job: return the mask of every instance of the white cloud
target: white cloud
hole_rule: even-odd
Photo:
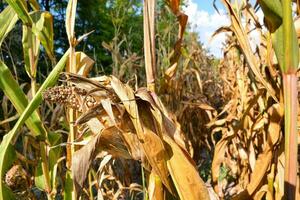
[[[211,40],[211,36],[216,30],[222,26],[226,26],[230,25],[230,21],[224,10],[225,9],[219,9],[220,14],[216,11],[210,13],[198,7],[194,0],[187,0],[187,5],[183,9],[185,13],[189,16],[189,24],[192,31],[198,33],[200,38],[198,39],[203,43],[205,48],[209,50],[212,54],[219,58],[222,57],[222,52],[223,44],[226,38],[226,33],[221,33],[217,35]],[[250,44],[254,52],[256,47],[260,42],[260,34],[257,30],[253,30],[249,35]],[[256,14],[258,18],[260,24],[263,24],[263,13],[261,9],[259,9]],[[254,24],[252,22],[250,29],[254,28]],[[242,19],[243,24],[246,23]],[[209,3],[210,1],[205,2]],[[265,28],[262,29],[265,31]]]
[[[222,44],[225,40],[226,37],[224,33],[219,34],[211,40],[211,37],[215,30],[216,30],[222,26],[227,26],[231,23],[230,22],[227,16],[224,11],[223,9],[219,10],[220,14],[215,11],[211,14],[204,10],[201,10],[196,3],[192,0],[187,0],[187,6],[183,8],[184,12],[189,16],[189,23],[192,31],[197,32],[199,33],[200,41],[203,42],[205,48],[207,48],[211,53],[217,57],[221,57],[222,55]]]

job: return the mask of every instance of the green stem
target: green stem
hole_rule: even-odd
[[[51,182],[49,174],[49,170],[47,156],[47,147],[45,143],[46,142],[42,142],[44,141],[40,142],[40,149],[41,159],[42,171],[44,175],[45,180],[46,190],[48,198],[48,199],[52,199],[51,195],[50,194],[52,189],[51,188]]]
[[[148,200],[148,194],[146,186],[146,179],[143,166],[141,165],[142,180],[142,184],[143,188],[144,198],[142,199],[147,200]]]
[[[297,103],[298,100],[297,95],[297,78],[296,74],[283,74],[284,95],[285,117],[285,185],[285,195],[288,200],[294,200],[295,198],[296,187],[297,179],[297,149],[298,151],[297,144]]]
[[[47,197],[49,200],[52,199],[51,194],[51,190],[52,190],[51,186],[51,182],[49,174],[49,168],[47,154],[47,147],[45,143],[45,142],[42,141],[39,143],[40,147],[41,163],[42,167],[42,171],[44,176],[45,182],[45,189],[47,193]],[[31,73],[35,73],[33,74],[31,74],[31,86],[32,98],[36,95],[37,89],[36,82],[36,78],[35,74],[36,70],[35,59],[32,47],[30,50],[30,63]],[[38,112],[39,113],[37,109],[36,112]]]

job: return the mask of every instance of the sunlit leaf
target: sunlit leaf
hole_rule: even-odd
[[[69,0],[66,12],[66,30],[68,38],[70,44],[73,44],[75,41],[75,34],[74,30],[75,24],[76,10],[77,4],[77,0]]]
[[[38,0],[28,0],[30,5],[34,10],[35,11],[40,10],[40,6],[38,2],[36,1]]]
[[[38,38],[45,49],[47,54],[52,61],[54,58],[54,51],[53,46],[54,48],[54,43],[53,38],[54,40],[53,21],[53,17],[51,13],[46,11],[37,11],[30,13],[30,15],[33,21],[32,31],[37,37]]]
[[[49,75],[29,104],[23,112],[19,119],[12,130],[4,136],[2,141],[0,145],[0,175],[1,179],[2,179],[7,169],[10,165],[8,164],[12,164],[6,161],[7,157],[12,151],[10,147],[12,141],[15,140],[18,136],[18,131],[19,129],[30,116],[37,108],[40,104],[42,100],[42,92],[48,87],[54,84],[58,78],[60,72],[64,69],[66,61],[68,57],[69,52],[66,52],[64,55]],[[1,181],[0,184],[0,199],[5,199],[5,195],[3,192],[3,181]]]
[[[3,91],[5,95],[9,98],[11,102],[14,106],[20,115],[21,114],[22,114],[28,104],[28,100],[26,96],[14,78],[7,66],[1,61],[0,62],[0,87]],[[46,134],[46,132],[38,115],[35,111],[25,122],[27,126],[31,131],[34,136],[37,136],[43,138]]]
[[[31,26],[33,22],[30,16],[29,15],[26,5],[26,2],[23,0],[6,0],[6,1],[14,10],[18,16],[22,21],[25,24]]]
[[[75,53],[76,61],[76,68],[77,74],[81,75],[85,77],[87,77],[90,71],[94,64],[94,61],[84,53],[82,52],[77,52]],[[68,60],[66,71],[70,71],[69,61]]]
[[[164,135],[164,140],[169,146],[167,150],[169,157],[167,161],[168,168],[180,198],[180,199],[185,200],[210,200],[205,184],[200,177],[198,172],[186,155],[178,145],[166,135]]]
[[[1,47],[2,43],[9,32],[12,30],[16,23],[18,19],[18,17],[14,10],[13,10],[11,6],[7,6],[0,14],[0,28],[1,26],[0,33],[0,45]]]
[[[237,14],[229,0],[222,0],[230,15],[231,23],[232,30],[236,36],[242,51],[245,55],[245,57],[249,65],[255,76],[262,84],[274,99],[274,100],[278,101],[274,90],[270,85],[264,78],[261,73],[259,67],[259,62],[253,53],[249,42],[248,37]]]
[[[23,25],[22,43],[23,47],[24,59],[25,65],[25,69],[29,77],[30,77],[33,79],[36,77],[37,65],[39,59],[38,58],[40,50],[40,40],[38,40],[36,36],[33,33],[30,27]]]

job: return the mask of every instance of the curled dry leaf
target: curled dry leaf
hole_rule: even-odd
[[[76,68],[77,74],[81,75],[85,77],[87,77],[91,69],[94,64],[94,60],[93,60],[84,53],[82,52],[77,52],[75,53],[76,61]],[[66,71],[70,71],[70,68],[69,59],[66,66]]]
[[[169,191],[172,191],[170,183],[168,177],[168,172],[165,160],[164,159],[164,149],[163,144],[159,137],[149,129],[145,127],[143,127],[140,118],[133,90],[127,85],[125,85],[118,80],[117,78],[113,77],[111,83],[112,87],[122,102],[125,108],[128,113],[133,124],[138,138],[141,143],[143,150],[148,161],[151,166],[155,172],[160,177],[162,181]]]
[[[273,98],[274,100],[278,102],[275,91],[270,85],[263,77],[259,67],[259,62],[257,58],[253,53],[249,42],[248,36],[245,31],[244,27],[242,25],[240,18],[230,2],[230,1],[226,0],[222,0],[222,1],[230,15],[231,23],[231,25],[230,30],[235,34],[240,46],[241,46],[241,49],[244,54],[249,66],[255,75],[256,79],[257,78],[270,94]]]
[[[180,0],[168,0],[167,2],[173,13],[176,16],[179,23],[178,39],[176,43],[174,48],[175,52],[174,56],[172,59],[172,64],[178,61],[180,54],[181,44],[183,37],[184,32],[187,24],[188,18],[188,16],[182,12],[180,10]]]
[[[257,160],[256,161],[255,167],[250,179],[250,184],[248,184],[246,190],[243,191],[233,198],[236,199],[253,198],[251,197],[258,188],[266,174],[267,171],[270,165],[272,157],[272,152],[274,147],[278,141],[280,137],[281,123],[283,115],[283,111],[282,107],[278,104],[274,104],[268,111],[270,122],[269,121],[268,132],[268,136],[266,145],[263,152],[259,155]]]
[[[103,129],[100,133],[95,136],[85,145],[79,150],[74,153],[72,161],[72,172],[74,181],[76,184],[77,191],[78,190],[83,187],[85,181],[87,177],[89,168],[99,152],[106,151],[110,154],[116,157],[131,158],[130,154],[128,152],[124,142],[120,135],[120,131],[115,127]]]
[[[196,170],[194,165],[190,162],[190,158],[188,158],[186,153],[184,153],[180,147],[167,135],[164,135],[164,140],[167,144],[166,146],[167,152],[169,157],[167,161],[169,171],[177,191],[181,200],[194,200],[198,199],[205,200],[210,200],[209,196],[208,191],[204,183],[200,177],[198,171]]]
[[[72,83],[67,86],[58,86],[51,89],[44,93],[44,98],[50,101],[55,102],[62,103],[68,106],[72,106],[82,113],[76,124],[81,125],[87,124],[93,135],[91,140],[74,154],[72,164],[72,171],[74,180],[78,189],[82,188],[86,179],[90,165],[98,153],[105,151],[115,157],[141,160],[146,168],[156,174],[161,180],[164,186],[170,193],[174,195],[178,194],[181,199],[193,200],[204,199],[209,199],[208,193],[205,184],[201,179],[194,163],[192,159],[185,149],[184,143],[179,136],[182,133],[176,121],[172,120],[164,107],[155,94],[149,92],[145,89],[140,89],[136,93],[126,84],[121,83],[116,77],[106,78],[100,78],[97,80],[107,80],[101,82],[71,74],[65,74],[67,82]],[[177,193],[173,190],[177,188]]]

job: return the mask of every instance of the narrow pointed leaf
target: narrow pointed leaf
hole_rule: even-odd
[[[1,61],[0,62],[0,87],[3,91],[5,95],[9,98],[11,102],[14,106],[19,114],[22,114],[28,104],[28,100],[25,94],[20,87],[14,78],[7,66]],[[35,111],[25,122],[27,126],[30,130],[34,136],[45,136],[45,130],[42,125],[42,123],[37,113]]]
[[[53,18],[52,14],[46,11],[36,11],[30,14],[30,15],[34,23],[32,27],[32,31],[37,37],[41,42],[46,51],[47,54],[52,61],[54,58],[54,43],[53,39],[54,35],[53,26]]]
[[[40,40],[38,40],[36,36],[33,33],[31,28],[25,25],[23,25],[22,43],[23,47],[24,60],[25,64],[25,69],[29,77],[34,78],[36,77],[36,72],[38,60],[38,58],[40,50]],[[34,63],[31,62],[35,61],[34,62]]]
[[[32,21],[31,17],[30,17],[26,6],[26,2],[23,0],[6,0],[7,3],[12,7],[24,24],[31,26],[33,22]]]
[[[13,151],[9,148],[13,140],[17,139],[18,135],[18,131],[19,129],[33,112],[37,109],[40,104],[42,100],[42,92],[48,87],[54,85],[59,76],[59,74],[64,68],[67,59],[69,54],[69,51],[67,51],[49,75],[40,88],[30,103],[26,108],[22,114],[12,130],[4,136],[2,141],[0,145],[0,174],[1,180],[2,180],[6,171],[9,166],[7,162],[6,163],[7,156]],[[0,200],[5,200],[6,198],[5,194],[3,192],[4,185],[3,181],[0,181]]]
[[[282,24],[282,6],[280,0],[271,0],[273,1],[265,0],[259,0],[258,2],[260,5],[264,13],[264,16],[267,23],[267,26],[270,32],[272,33],[279,28]]]
[[[74,41],[75,43],[75,34],[74,30],[75,26],[75,20],[76,14],[77,0],[69,0],[66,12],[66,30],[70,45],[71,43],[72,45]]]
[[[185,200],[210,200],[209,196],[208,191],[203,181],[200,177],[198,172],[194,166],[186,156],[180,147],[168,136],[164,134],[164,140],[170,147],[166,149],[169,155],[169,159],[167,161],[167,165],[173,181],[178,193],[180,199]]]
[[[0,28],[1,26],[0,33],[0,46],[1,46],[3,41],[9,32],[12,30],[18,19],[18,17],[14,10],[13,10],[11,6],[7,6],[0,14]]]

